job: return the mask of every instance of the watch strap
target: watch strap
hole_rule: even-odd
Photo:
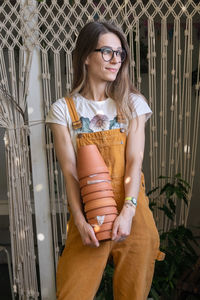
[[[135,206],[137,206],[137,199],[134,197],[125,197],[125,202],[128,202]]]

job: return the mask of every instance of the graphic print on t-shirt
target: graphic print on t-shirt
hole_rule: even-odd
[[[116,116],[113,120],[109,120],[109,118],[105,115],[101,114],[97,114],[90,120],[89,118],[81,117],[80,118],[80,119],[82,123],[82,132],[88,133],[113,129],[119,128],[120,126],[118,122],[117,123],[117,118]]]

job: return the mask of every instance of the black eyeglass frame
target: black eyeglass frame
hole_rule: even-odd
[[[115,52],[117,56],[117,53],[123,52],[124,54],[124,58],[120,60],[120,63],[124,62],[124,61],[126,58],[126,51],[125,49],[117,50],[113,50],[112,48],[106,47],[101,47],[103,48],[95,49],[94,52],[101,52],[103,60],[107,62],[111,61],[113,59],[114,55]],[[112,51],[112,55],[110,59],[109,60],[105,60],[104,56],[103,55],[103,51],[105,50],[108,49]]]

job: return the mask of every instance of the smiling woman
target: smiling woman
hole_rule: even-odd
[[[98,42],[97,47],[92,53],[90,53],[85,62],[87,69],[89,87],[94,82],[98,81],[102,86],[105,91],[105,86],[109,81],[113,82],[115,80],[121,66],[121,55],[118,54],[122,52],[121,47],[122,47],[120,39],[116,35],[112,33],[108,33],[101,35]],[[90,100],[90,95],[88,95],[88,96]]]
[[[129,120],[132,119],[132,113],[134,110],[134,105],[132,105],[132,111],[130,110],[129,95],[131,91],[135,94],[139,94],[137,90],[130,84],[129,75],[129,48],[123,33],[119,28],[110,23],[92,22],[86,25],[81,31],[76,43],[76,46],[73,52],[73,83],[71,95],[72,97],[77,94],[77,92],[89,99],[99,100],[103,100],[108,97],[115,100],[123,113]],[[88,80],[89,72],[89,68],[91,71],[91,75],[99,77],[101,83],[102,93],[101,91],[102,97],[99,99],[88,91],[90,84]],[[106,48],[106,53],[102,50]]]
[[[144,177],[141,172],[144,149],[145,133],[145,123],[152,113],[143,96],[136,91],[130,82],[128,70],[129,64],[129,48],[122,32],[113,24],[102,22],[90,22],[80,32],[73,55],[73,64],[74,78],[72,90],[69,96],[58,100],[52,105],[46,122],[51,124],[56,152],[65,180],[70,212],[68,236],[65,248],[59,260],[57,272],[57,300],[93,300],[98,287],[108,258],[112,254],[115,265],[115,274],[113,282],[115,300],[145,300],[149,294],[154,268],[155,260],[159,251],[159,238],[152,214],[149,208],[144,186]],[[109,193],[109,197],[104,195],[108,190],[100,191],[102,180],[98,182],[90,180],[90,189],[92,184],[95,191],[87,193],[87,201],[81,198],[84,189],[88,189],[89,184],[82,187],[78,180],[77,171],[77,149],[90,144],[95,144],[104,160],[108,171],[107,176],[111,177],[112,189]],[[95,167],[89,160],[86,164],[91,166],[89,171]],[[103,241],[107,236],[109,230],[109,240]],[[98,211],[96,216],[94,210]],[[102,172],[99,176],[103,176]]]

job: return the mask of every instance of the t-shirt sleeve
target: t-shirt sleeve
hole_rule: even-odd
[[[147,103],[145,99],[142,95],[138,94],[131,94],[130,97],[131,105],[133,109],[132,116],[134,118],[141,115],[146,115],[146,121],[151,117],[152,113],[152,111]]]
[[[50,123],[54,123],[62,125],[67,126],[68,117],[65,100],[61,99],[59,99],[51,105],[48,115],[47,114],[45,122],[46,124]]]

